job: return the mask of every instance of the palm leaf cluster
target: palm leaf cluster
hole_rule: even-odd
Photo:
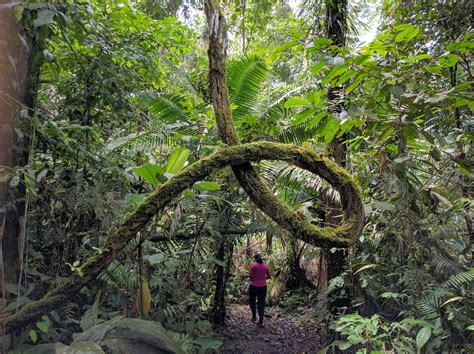
[[[257,111],[257,103],[262,84],[263,84],[269,72],[269,70],[263,59],[257,56],[249,55],[241,58],[230,63],[228,69],[228,84],[231,103],[237,107],[233,111],[233,115],[234,119],[239,120],[250,114],[255,114]]]

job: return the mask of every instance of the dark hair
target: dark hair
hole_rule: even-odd
[[[260,253],[256,253],[254,256],[255,261],[256,261],[260,264],[264,263],[263,262],[262,255]]]

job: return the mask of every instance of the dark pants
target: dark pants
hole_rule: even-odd
[[[255,319],[256,315],[256,307],[258,310],[259,320],[263,322],[265,304],[265,300],[266,296],[267,286],[255,287],[257,286],[250,285],[249,290],[249,303],[252,313],[252,315]]]

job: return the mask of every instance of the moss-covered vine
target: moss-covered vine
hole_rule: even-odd
[[[359,190],[349,173],[327,158],[321,158],[312,152],[296,146],[263,141],[254,143],[239,145],[225,148],[207,158],[201,159],[158,187],[133,213],[129,214],[120,226],[112,230],[102,253],[88,258],[81,266],[82,276],[75,272],[64,283],[47,293],[44,298],[24,306],[15,314],[8,316],[4,319],[7,332],[27,325],[72,295],[100,274],[123,248],[144,228],[152,217],[163,210],[173,199],[197,182],[227,166],[239,166],[245,163],[266,160],[277,160],[286,161],[320,176],[328,182],[340,193],[343,210],[343,220],[339,226],[320,228],[312,224],[306,219],[292,216],[293,212],[281,202],[279,211],[271,212],[266,205],[268,196],[261,190],[256,192],[265,195],[259,206],[269,214],[272,219],[287,229],[296,237],[315,246],[326,247],[348,247],[354,242],[362,226],[363,208]]]
[[[159,213],[175,198],[195,183],[230,165],[238,181],[254,203],[278,224],[289,231],[294,237],[318,247],[348,247],[354,243],[363,226],[364,214],[360,191],[348,172],[329,159],[318,156],[313,152],[296,146],[263,141],[246,144],[241,144],[233,123],[228,91],[225,79],[225,60],[226,38],[225,22],[217,1],[208,0],[205,4],[209,25],[209,80],[218,129],[222,140],[229,146],[207,158],[201,159],[158,187],[134,212],[126,216],[125,220],[120,226],[109,231],[109,236],[102,252],[85,260],[81,267],[81,271],[73,273],[66,281],[46,294],[43,298],[23,306],[18,312],[1,319],[5,324],[7,333],[27,325],[71,296],[99,275],[125,246],[144,228],[152,217]],[[336,227],[327,227],[321,228],[312,224],[306,219],[299,216],[277,198],[264,182],[260,178],[250,163],[262,160],[276,160],[285,161],[320,176],[333,186],[339,192],[343,215],[342,222]]]

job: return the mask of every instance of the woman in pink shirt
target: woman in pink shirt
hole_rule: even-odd
[[[249,302],[252,313],[252,322],[256,322],[256,309],[258,309],[259,320],[257,324],[258,327],[263,327],[264,310],[265,304],[266,293],[267,287],[266,280],[271,278],[270,272],[268,267],[263,261],[261,254],[257,253],[254,257],[255,261],[250,267],[249,274],[250,281],[249,294]]]

